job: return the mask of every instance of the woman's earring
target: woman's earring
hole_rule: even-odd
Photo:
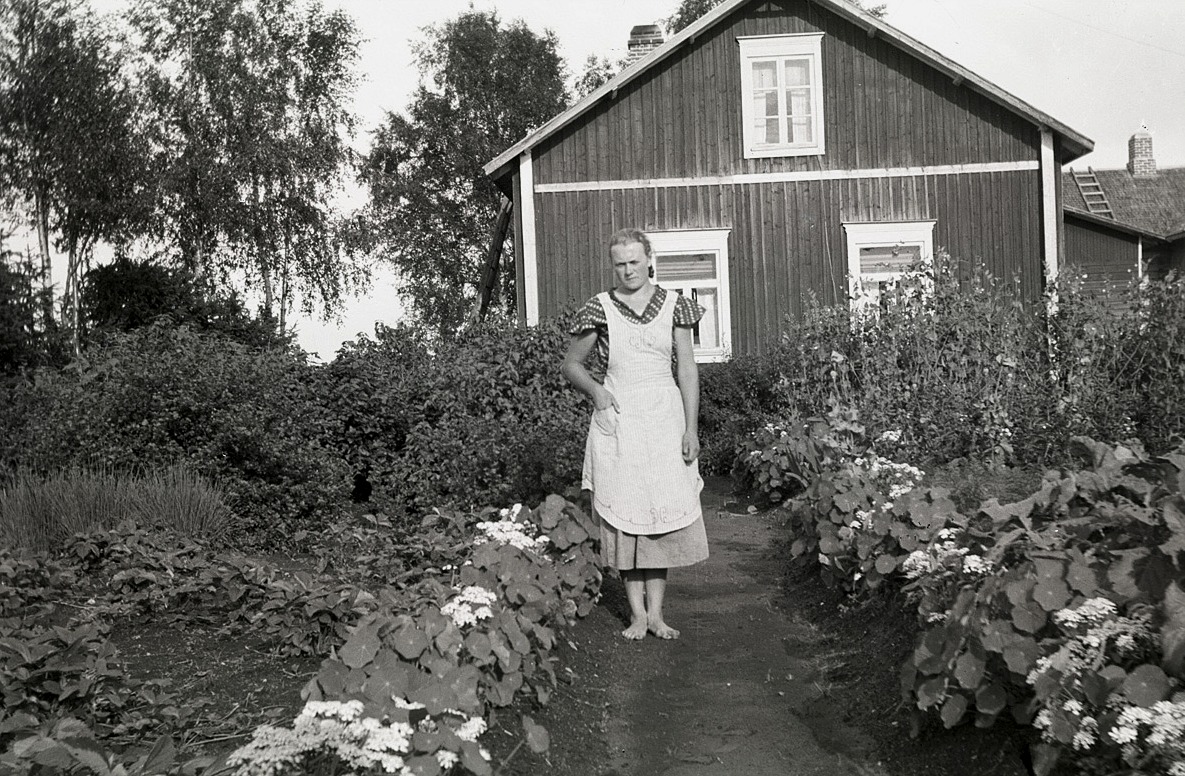
[[[654,278],[655,274],[655,273],[653,265],[651,265],[648,269],[648,277],[652,279]]]

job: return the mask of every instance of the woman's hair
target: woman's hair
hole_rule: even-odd
[[[640,229],[631,227],[618,230],[611,237],[609,243],[609,250],[618,245],[625,245],[637,243],[642,246],[647,257],[653,257],[651,244],[645,232]]]

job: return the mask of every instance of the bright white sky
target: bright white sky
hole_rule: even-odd
[[[1158,166],[1185,166],[1185,0],[887,0],[887,22],[1094,140],[1096,150],[1074,165],[1116,169],[1127,162],[1127,139],[1143,125],[1152,133]],[[362,150],[387,110],[402,110],[418,80],[410,45],[424,26],[447,20],[468,9],[495,10],[506,23],[522,17],[534,31],[554,30],[571,71],[578,72],[590,53],[616,60],[623,55],[631,26],[660,21],[674,12],[677,0],[322,0],[327,7],[345,9],[355,18],[365,40],[360,51],[361,84],[355,105],[362,124],[356,144]],[[330,323],[301,319],[296,326],[301,346],[329,361],[342,342],[373,331],[375,322],[395,323],[400,313],[393,279],[380,273],[367,296],[352,301],[340,321]],[[128,0],[94,0],[94,5],[108,10]]]

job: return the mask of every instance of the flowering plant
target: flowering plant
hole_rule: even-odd
[[[538,553],[545,550],[550,541],[547,535],[539,535],[537,526],[530,522],[524,515],[523,505],[516,503],[512,508],[500,510],[498,521],[484,521],[477,523],[476,527],[480,533],[474,537],[474,543],[480,545],[491,541],[501,544],[507,544],[528,551]]]
[[[411,775],[427,768],[432,772],[445,771],[462,762],[471,771],[488,772],[489,753],[475,743],[487,725],[482,718],[451,710],[429,715],[422,704],[395,697],[394,706],[405,711],[406,721],[367,716],[365,704],[359,700],[335,701],[308,701],[290,729],[268,725],[257,728],[252,741],[230,754],[226,764],[237,768],[237,776],[293,776],[308,774],[327,776],[350,773]]]
[[[910,600],[917,602],[919,617],[924,622],[943,622],[949,614],[948,608],[957,591],[968,584],[974,584],[995,570],[996,564],[984,557],[982,551],[972,552],[972,547],[962,545],[967,539],[966,532],[952,527],[940,529],[927,545],[911,552],[901,564],[901,570],[909,581],[904,589]]]
[[[491,607],[497,600],[497,594],[482,587],[474,585],[470,585],[460,590],[458,594],[441,607],[441,612],[452,619],[458,628],[474,625],[479,621],[491,618],[493,614]]]
[[[1046,742],[1067,746],[1078,752],[1088,752],[1100,744],[1100,719],[1115,718],[1115,710],[1131,702],[1125,691],[1130,689],[1133,700],[1146,701],[1158,667],[1135,668],[1156,655],[1156,637],[1149,614],[1142,610],[1133,611],[1129,616],[1121,616],[1115,604],[1107,598],[1095,597],[1054,613],[1052,619],[1064,638],[1056,650],[1039,659],[1026,679],[1033,688],[1038,710],[1033,723]],[[1127,682],[1131,668],[1136,679]],[[1161,673],[1160,685],[1167,686]]]

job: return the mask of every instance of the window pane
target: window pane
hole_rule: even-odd
[[[757,115],[767,117],[775,117],[779,115],[778,100],[778,95],[777,91],[769,91],[763,93],[763,104]]]
[[[776,118],[764,121],[764,138],[757,141],[766,143],[775,144],[782,142],[780,135],[780,120]]]
[[[777,62],[771,61],[753,62],[753,85],[755,89],[777,88]]]
[[[692,290],[692,298],[705,308],[706,312],[693,332],[695,345],[706,348],[717,348],[721,347],[720,337],[719,304],[717,288],[701,288]]]
[[[795,117],[791,119],[791,142],[796,143],[809,143],[813,142],[813,126],[809,117]]]
[[[809,116],[811,112],[811,94],[809,89],[793,89],[787,91],[786,98],[789,109],[789,114],[793,116]]]
[[[716,280],[716,255],[712,253],[701,253],[699,254],[684,254],[662,255],[656,257],[656,273],[657,279],[660,283],[681,284],[687,281],[706,280]]]
[[[921,259],[921,245],[901,245],[862,246],[859,250],[861,274],[893,272],[900,273],[909,269],[910,265]]]
[[[785,72],[786,86],[809,86],[810,82],[810,61],[806,59],[793,59],[789,60],[785,60]]]

